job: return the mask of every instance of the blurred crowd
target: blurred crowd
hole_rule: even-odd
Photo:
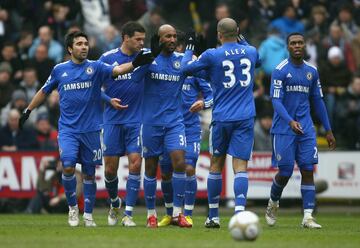
[[[71,31],[81,29],[89,34],[90,51],[89,59],[98,59],[103,52],[118,47],[121,43],[121,26],[129,20],[138,20],[148,32],[145,46],[149,46],[150,38],[162,24],[169,23],[184,31],[193,28],[203,38],[199,52],[217,45],[216,23],[224,17],[232,17],[237,20],[242,33],[251,44],[257,47],[262,61],[262,66],[256,71],[256,86],[254,90],[257,109],[257,119],[255,127],[255,150],[264,151],[271,151],[271,138],[269,133],[271,125],[272,110],[269,92],[271,72],[283,59],[287,58],[286,37],[290,32],[300,32],[305,35],[307,42],[307,60],[318,67],[329,117],[340,149],[353,150],[360,148],[360,0],[314,0],[310,1],[298,0],[285,1],[265,0],[140,0],[0,0],[0,9],[0,151],[35,150],[57,150],[57,121],[59,117],[59,97],[56,91],[51,94],[43,105],[33,112],[27,125],[23,130],[19,130],[18,120],[22,112],[36,92],[45,82],[55,64],[69,59],[64,46],[64,36]],[[317,124],[319,146],[325,146],[326,142],[322,137],[324,130]],[[204,113],[204,126],[208,125],[209,121],[208,113]]]

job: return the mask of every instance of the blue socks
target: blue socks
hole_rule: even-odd
[[[133,208],[136,203],[138,197],[138,193],[140,186],[140,174],[133,174],[129,173],[129,174],[126,186],[126,190],[127,194],[126,197],[126,201],[125,214],[129,216],[133,216],[132,215]]]
[[[161,187],[164,199],[165,204],[166,212],[167,215],[172,216],[173,210],[173,193],[172,180],[170,179],[170,180],[161,182]]]
[[[221,173],[211,172],[210,172],[208,176],[207,183],[208,194],[209,212],[209,219],[220,216],[219,215],[218,210],[219,206],[219,202],[220,196],[222,189],[222,177]]]
[[[69,206],[73,206],[77,205],[76,189],[76,185],[77,183],[75,174],[71,175],[68,175],[62,174],[62,183],[64,187],[66,198]]]
[[[315,188],[314,184],[310,184],[308,185],[302,184],[301,187],[301,191],[303,202],[303,208],[304,210],[309,209],[314,209],[315,205]]]
[[[119,208],[120,206],[120,201],[118,197],[118,178],[117,176],[114,178],[106,178],[105,176],[105,186],[108,192],[108,194],[110,198],[111,202],[111,206],[115,208]]]
[[[186,176],[185,172],[173,172],[172,176],[173,196],[173,203],[174,207],[178,207],[182,208],[183,204],[184,204],[185,190],[185,186]]]
[[[89,213],[90,215],[93,211],[93,208],[95,203],[96,189],[96,182],[93,180],[83,180],[84,201],[84,213]]]
[[[248,186],[248,176],[247,172],[237,172],[235,175],[234,183],[233,188],[234,186],[235,204],[235,213],[246,210],[245,209],[247,196]]]
[[[144,186],[145,200],[146,206],[148,210],[150,209],[154,210],[155,209],[156,191],[156,186],[157,184],[156,177],[147,177],[145,174],[144,179]]]
[[[279,201],[281,197],[284,187],[285,186],[280,185],[276,180],[274,177],[273,182],[271,188],[271,190],[270,197],[272,201]]]
[[[192,216],[192,212],[194,207],[197,189],[197,184],[196,175],[192,175],[194,176],[190,176],[186,177],[185,196],[184,215],[187,216]]]

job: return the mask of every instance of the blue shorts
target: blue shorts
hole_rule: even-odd
[[[200,152],[201,131],[200,127],[187,127],[186,125],[185,129],[186,135],[186,143],[185,160],[185,164],[187,165],[191,165],[195,169],[196,165]],[[164,151],[165,152],[161,155],[159,160],[160,164],[161,171],[163,174],[167,174],[172,172],[172,165],[170,156],[168,152]]]
[[[160,155],[165,151],[171,152],[177,150],[185,150],[186,146],[185,128],[182,123],[179,123],[174,126],[170,127],[159,126],[155,126],[143,124],[141,128],[141,137],[142,153],[144,158],[152,157],[156,157]]]
[[[318,163],[318,153],[316,143],[316,135],[314,131],[310,133],[301,135],[291,135],[273,134],[272,137],[273,149],[272,158],[272,162],[274,166],[278,166],[279,168],[284,167],[288,170],[293,169],[295,160],[296,161],[300,169],[309,170],[313,170],[313,166]]]
[[[126,154],[135,153],[141,153],[140,138],[140,123],[133,123],[131,124],[106,124],[103,126],[104,134],[104,156],[122,156]]]
[[[232,122],[221,122],[215,121],[211,123],[210,130],[210,153],[214,156],[222,156],[228,154],[236,158],[244,160],[249,160],[251,156],[254,140],[254,117],[249,119]]]
[[[63,168],[70,167],[74,167],[79,162],[82,166],[82,173],[89,175],[95,175],[95,171],[96,165],[102,165],[102,152],[100,138],[100,131],[93,131],[95,132],[81,133],[59,133],[58,143],[59,143],[60,158],[63,164]]]

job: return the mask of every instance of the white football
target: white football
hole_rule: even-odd
[[[228,226],[231,236],[236,240],[241,240],[254,241],[258,236],[260,232],[260,230],[259,217],[254,213],[250,211],[243,211],[236,214],[230,219],[229,226]]]

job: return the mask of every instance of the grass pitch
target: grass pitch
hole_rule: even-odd
[[[317,220],[324,228],[320,230],[310,230],[299,228],[302,216],[298,214],[281,213],[276,226],[271,228],[266,225],[263,214],[258,212],[261,219],[262,233],[255,242],[233,241],[226,227],[231,215],[221,216],[222,227],[218,229],[207,229],[203,227],[205,216],[194,216],[194,222],[195,226],[190,229],[183,229],[173,226],[149,230],[145,226],[145,214],[138,215],[133,218],[139,226],[132,228],[125,228],[121,226],[107,227],[107,214],[95,214],[95,218],[98,228],[85,228],[81,226],[71,229],[67,224],[67,215],[0,215],[0,248],[6,248],[11,247],[44,248],[48,247],[55,248],[63,247],[72,248],[85,247],[90,248],[115,247],[119,248],[128,247],[141,247],[152,248],[169,247],[174,248],[199,247],[268,247],[272,248],[287,247],[293,248],[318,247],[332,247],[337,248],[360,247],[360,214],[324,213],[318,215]]]

